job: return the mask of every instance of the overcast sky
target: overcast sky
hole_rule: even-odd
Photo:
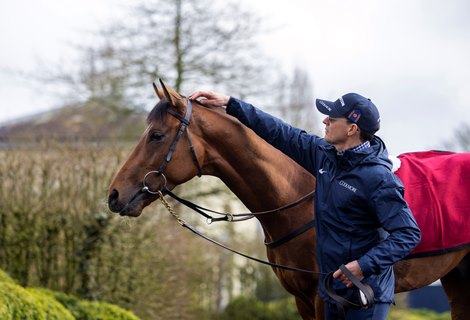
[[[470,122],[470,103],[467,96],[470,90],[470,2],[465,0],[357,0],[353,1],[325,0],[246,0],[246,6],[252,8],[277,30],[263,37],[262,42],[266,52],[290,67],[302,67],[310,73],[314,87],[314,98],[335,99],[346,92],[357,92],[371,98],[380,109],[382,117],[382,128],[379,132],[392,154],[440,148],[443,141],[450,140],[461,124]],[[58,102],[44,95],[39,87],[17,77],[10,70],[34,70],[39,60],[43,63],[58,63],[67,59],[70,53],[69,42],[78,42],[84,30],[91,30],[124,13],[119,10],[124,0],[16,0],[1,2],[0,7],[0,122],[12,119],[57,106]]]

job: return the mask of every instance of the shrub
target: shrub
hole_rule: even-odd
[[[73,296],[51,290],[40,288],[30,288],[26,289],[16,284],[15,282],[7,273],[0,269],[0,319],[3,320],[91,320],[139,320],[135,315],[128,311],[114,305],[102,302],[94,302],[81,300]]]
[[[76,320],[139,320],[136,316],[129,311],[123,309],[114,305],[103,302],[93,301],[81,301],[80,304],[85,311],[84,317]]]
[[[41,291],[54,298],[67,308],[76,320],[140,320],[136,316],[129,311],[108,303],[102,302],[81,300],[74,296],[62,293],[44,289],[41,289]]]
[[[238,297],[227,305],[224,311],[215,319],[230,320],[287,320],[299,320],[300,316],[297,310],[294,298],[292,297],[285,298],[263,303],[254,297]]]
[[[38,304],[33,296],[27,290],[16,284],[7,282],[0,282],[0,319],[5,320],[46,320],[46,314],[42,308]]]
[[[27,291],[35,298],[36,302],[45,312],[47,320],[75,320],[71,313],[58,301],[50,294],[50,290],[43,289],[37,288],[28,288]]]
[[[7,273],[0,269],[0,284],[1,282],[16,283]]]
[[[264,304],[255,298],[251,297],[238,297],[228,304],[224,311],[221,315],[220,320],[266,320],[274,318],[271,310]]]
[[[83,316],[84,312],[81,307],[80,305],[80,301],[77,297],[54,291],[46,289],[40,289],[40,290],[43,294],[47,295],[56,300],[66,308],[72,315],[75,319],[81,319]]]
[[[296,320],[301,319],[297,309],[294,297],[287,297],[289,298],[280,299],[270,302],[269,301],[269,306],[272,311],[273,317],[270,319],[275,320]]]

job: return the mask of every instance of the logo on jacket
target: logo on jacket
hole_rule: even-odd
[[[346,183],[345,181],[341,180],[339,181],[339,185],[346,188],[355,193],[356,193],[357,190],[358,189]]]
[[[325,171],[322,167],[320,170],[319,168],[319,173],[323,175],[323,174],[327,172],[328,171]]]

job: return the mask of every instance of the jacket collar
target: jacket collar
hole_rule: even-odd
[[[357,151],[349,149],[345,151],[341,156],[338,156],[335,147],[328,143],[321,146],[320,147],[325,153],[330,160],[336,162],[338,166],[346,170],[349,170],[359,165],[383,165],[390,169],[392,168],[392,164],[388,157],[388,152],[384,142],[376,135],[370,143],[370,147]]]

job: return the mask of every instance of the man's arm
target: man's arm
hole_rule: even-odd
[[[390,173],[390,179],[386,179],[382,186],[375,191],[371,197],[370,206],[377,214],[379,222],[389,235],[383,242],[372,248],[364,255],[360,258],[346,264],[346,268],[355,276],[360,280],[373,274],[380,274],[385,268],[390,266],[407,256],[416,246],[419,242],[421,237],[421,232],[406,202],[403,197],[403,186],[392,173]],[[348,287],[353,287],[352,283],[339,268],[332,276],[339,280]]]
[[[256,134],[275,147],[293,159],[310,172],[315,175],[315,169],[314,167],[316,147],[319,144],[323,143],[323,139],[309,134],[303,130],[296,128],[273,116],[241,100],[221,94],[208,91],[199,91],[190,95],[190,99],[194,99],[203,98],[198,100],[204,105],[215,107],[227,106],[226,112],[235,117],[248,127],[252,129]]]
[[[389,236],[382,242],[378,245],[374,247],[358,260],[361,270],[365,277],[374,274],[379,274],[384,268],[392,265],[407,256],[418,244],[421,239],[421,232],[412,214],[410,209],[403,196],[404,189],[401,183],[391,171],[387,180],[375,191],[370,199],[370,207],[376,212],[378,219],[384,230],[388,232]]]

